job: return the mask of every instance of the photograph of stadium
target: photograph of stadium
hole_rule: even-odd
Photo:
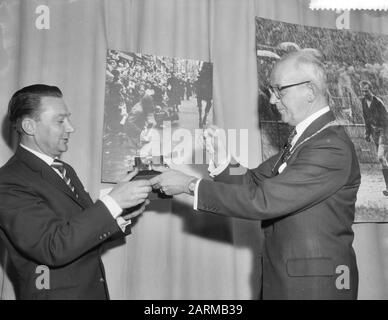
[[[102,156],[102,182],[117,182],[135,163],[140,158],[146,168],[149,162],[157,163],[162,155],[164,160],[175,159],[174,147],[178,146],[180,141],[172,139],[179,128],[194,137],[194,130],[203,128],[212,123],[213,119],[212,81],[213,63],[187,59],[175,58],[113,50],[108,50],[106,61],[105,96]],[[191,159],[184,159],[184,163],[191,163]]]
[[[262,151],[264,160],[279,151],[286,141],[290,128],[282,122],[275,106],[271,105],[269,101],[270,95],[268,89],[270,73],[275,62],[288,52],[299,50],[309,51],[323,62],[326,67],[329,85],[329,89],[327,93],[330,107],[336,116],[338,122],[343,125],[354,144],[359,160],[362,178],[356,205],[356,222],[388,222],[388,111],[388,35],[376,34],[307,26],[282,22],[256,17],[256,34],[257,68],[259,87],[258,108],[262,141]]]

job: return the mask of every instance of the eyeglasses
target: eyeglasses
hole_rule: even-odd
[[[308,81],[304,81],[299,83],[289,84],[291,85],[279,86],[271,86],[271,84],[268,88],[271,94],[273,94],[277,99],[281,99],[282,98],[281,93],[282,90],[295,86],[302,85],[300,84],[305,84],[311,82],[310,80]]]

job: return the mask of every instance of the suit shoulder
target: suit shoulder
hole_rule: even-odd
[[[23,165],[20,160],[17,159],[16,156],[12,156],[0,169],[0,183],[3,182],[10,180],[17,180],[19,179],[24,180],[23,177],[25,177],[25,169]]]
[[[17,160],[14,154],[1,168],[0,166],[0,174],[4,174],[10,171],[11,168],[11,171],[17,161]]]
[[[318,134],[315,140],[315,143],[325,145],[329,147],[340,148],[347,150],[355,149],[353,143],[346,132],[343,126],[337,125],[333,126],[327,128]]]

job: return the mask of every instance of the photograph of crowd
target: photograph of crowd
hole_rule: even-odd
[[[257,67],[259,83],[259,92],[258,107],[262,140],[263,161],[277,152],[285,144],[290,128],[280,120],[280,116],[275,107],[269,103],[270,94],[268,90],[270,72],[275,62],[288,52],[299,50],[309,51],[323,62],[326,68],[329,84],[328,97],[330,106],[336,116],[338,122],[345,127],[348,134],[354,143],[361,169],[362,180],[356,205],[356,222],[388,222],[388,216],[388,104],[388,36],[379,34],[313,27],[287,23],[256,17],[256,33]]]
[[[182,128],[191,131],[194,138],[194,129],[203,128],[212,123],[213,119],[212,80],[213,65],[209,62],[119,51],[120,50],[107,50],[106,73],[102,167],[102,182],[117,182],[135,162],[136,158],[141,157],[143,163],[153,162],[161,156],[165,159],[172,158],[171,150],[163,149],[163,140],[172,138],[162,134]],[[150,154],[149,147],[151,143],[160,145],[160,154]]]

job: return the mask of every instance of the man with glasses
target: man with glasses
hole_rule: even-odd
[[[358,274],[355,254],[352,245],[354,235],[351,227],[354,220],[356,196],[360,183],[360,171],[354,147],[344,129],[336,122],[327,100],[327,79],[323,65],[312,55],[302,51],[292,53],[284,57],[275,65],[270,78],[270,102],[276,105],[284,122],[295,127],[284,149],[254,169],[248,171],[243,175],[237,176],[230,159],[218,160],[210,174],[215,181],[194,178],[170,169],[161,169],[162,174],[154,178],[151,182],[168,194],[188,193],[194,195],[194,209],[230,217],[254,220],[261,220],[265,238],[262,256],[263,270],[262,298],[267,299],[356,299],[358,289]],[[217,134],[217,130],[207,130],[209,145],[220,154],[225,145]]]

